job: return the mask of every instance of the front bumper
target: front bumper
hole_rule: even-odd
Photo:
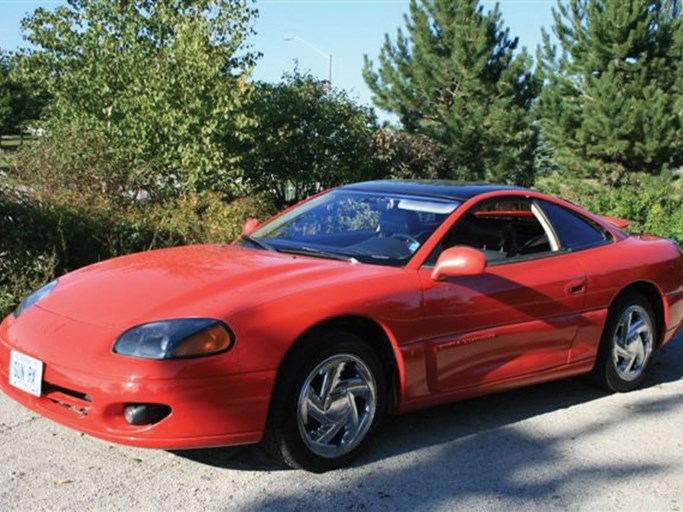
[[[194,368],[189,372],[179,372],[179,365],[170,373],[163,362],[156,362],[160,370],[156,376],[150,369],[139,370],[148,363],[107,353],[100,357],[115,357],[121,375],[101,375],[97,366],[105,368],[110,372],[117,367],[99,360],[92,354],[85,371],[83,357],[75,356],[58,358],[56,350],[40,350],[40,346],[53,345],[64,339],[55,333],[55,339],[41,339],[52,313],[33,313],[30,322],[20,322],[22,329],[14,329],[8,324],[19,322],[8,319],[0,327],[0,389],[7,395],[26,407],[61,424],[92,436],[116,443],[152,448],[180,449],[225,446],[260,442],[265,424],[276,371],[215,375],[216,361],[211,363],[209,375],[202,376],[197,360],[193,360]],[[9,385],[8,370],[11,350],[17,350],[44,362],[44,370],[41,397],[36,397]],[[138,403],[167,405],[172,410],[163,420],[151,425],[128,425],[123,416],[125,405]],[[72,322],[68,324],[85,335],[97,338],[97,327]],[[31,344],[17,343],[15,330],[32,340]]]

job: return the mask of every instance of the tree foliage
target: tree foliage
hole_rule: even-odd
[[[549,33],[544,33],[544,44],[539,50],[539,60],[547,83],[538,103],[538,113],[542,123],[543,134],[552,148],[560,167],[581,176],[598,177],[612,184],[620,184],[627,173],[640,172],[657,174],[667,167],[677,167],[683,164],[681,110],[681,72],[683,67],[681,0],[571,0],[567,3],[558,2],[553,31],[559,42],[559,48],[552,44]]]
[[[587,179],[565,174],[558,174],[539,178],[534,187],[541,192],[560,196],[582,206],[592,212],[627,219],[631,222],[627,230],[634,233],[648,233],[676,240],[679,244],[683,244],[683,178],[672,173],[665,173],[655,176],[642,173],[636,173],[625,176],[623,186],[613,187],[593,179]]]
[[[155,203],[137,202],[123,205],[111,203],[105,195],[90,196],[72,192],[59,193],[39,191],[22,192],[0,184],[0,298],[0,318],[12,311],[27,294],[64,273],[105,259],[134,252],[186,244],[231,242],[239,235],[244,222],[248,217],[266,218],[274,213],[272,205],[262,197],[252,196],[226,203],[222,194],[215,193],[189,194]]]
[[[244,46],[251,31],[250,22],[255,13],[249,0],[136,0],[111,2],[106,0],[70,0],[52,10],[40,8],[22,22],[24,31],[35,49],[25,50],[19,59],[30,77],[52,94],[46,125],[50,138],[63,140],[81,135],[104,141],[113,153],[113,161],[126,175],[126,189],[143,189],[159,197],[196,190],[225,188],[238,166],[231,148],[236,144],[234,137],[245,122],[241,106],[246,94],[246,78],[257,57]]]
[[[43,92],[27,83],[19,73],[16,64],[0,49],[0,134],[16,134],[26,129],[28,124],[39,119],[47,98]]]
[[[309,75],[295,71],[277,84],[261,83],[256,86],[248,111],[254,123],[247,131],[244,166],[244,182],[250,189],[271,195],[278,206],[290,204],[321,190],[341,184],[373,177],[373,162],[375,118],[370,109],[357,105],[344,92],[334,89]]]
[[[446,148],[440,143],[421,133],[410,133],[405,131],[388,128],[378,129],[375,138],[375,158],[382,175],[394,179],[454,179],[455,172],[452,163],[448,157]]]
[[[533,181],[533,166],[536,136],[528,111],[540,85],[531,73],[531,60],[525,51],[515,53],[518,39],[510,39],[508,29],[504,28],[498,6],[486,13],[476,0],[411,0],[409,14],[405,18],[406,29],[398,29],[395,41],[386,35],[377,70],[366,55],[364,77],[374,94],[374,101],[378,107],[398,115],[404,129],[411,133],[421,133],[445,145],[457,176],[461,178],[527,184]]]

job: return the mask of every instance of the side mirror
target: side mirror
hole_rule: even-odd
[[[474,275],[482,274],[486,270],[487,263],[483,253],[473,248],[465,246],[457,246],[446,249],[442,252],[437,261],[431,276],[432,280],[439,281],[451,277]]]
[[[249,235],[253,233],[260,225],[259,220],[254,218],[248,218],[245,222],[242,228],[241,235]]]

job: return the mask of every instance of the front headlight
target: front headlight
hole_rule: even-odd
[[[205,318],[186,318],[153,322],[132,328],[122,334],[116,341],[113,347],[113,352],[118,354],[141,358],[158,360],[188,358],[211,355],[227,351],[233,344],[234,336],[231,330],[222,322],[218,320]]]
[[[15,318],[19,318],[25,311],[47,296],[54,290],[58,283],[58,281],[54,280],[27,296],[20,304],[13,313]]]

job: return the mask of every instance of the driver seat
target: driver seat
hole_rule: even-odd
[[[396,234],[405,234],[414,236],[420,233],[420,221],[416,212],[397,208],[393,208],[384,211],[380,214],[378,230],[380,236],[387,237]]]

